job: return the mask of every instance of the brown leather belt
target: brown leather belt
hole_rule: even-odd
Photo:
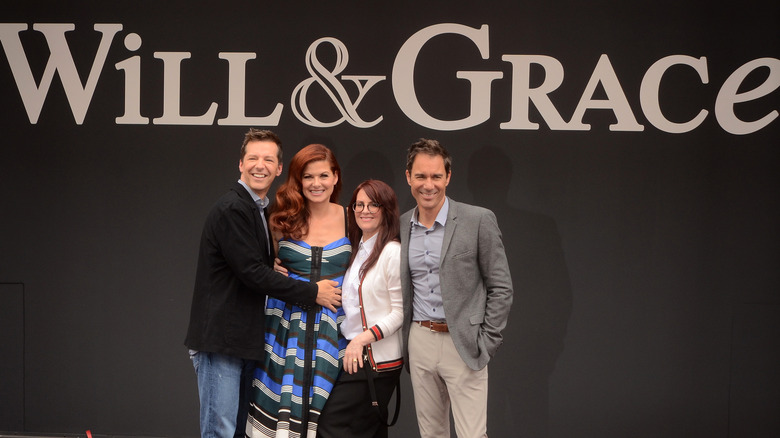
[[[413,321],[423,327],[427,328],[433,332],[439,332],[444,333],[449,332],[448,327],[446,322],[438,321]]]

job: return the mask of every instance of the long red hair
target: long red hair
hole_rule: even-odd
[[[322,161],[328,161],[331,170],[338,178],[329,201],[336,203],[340,194],[342,183],[339,164],[331,150],[322,144],[310,144],[299,151],[294,155],[290,163],[286,182],[282,184],[276,193],[273,211],[270,217],[271,228],[285,237],[299,239],[308,234],[308,220],[310,214],[306,204],[306,200],[302,193],[302,177],[306,166],[313,162]]]
[[[389,241],[400,241],[400,228],[399,209],[396,195],[390,186],[379,180],[369,179],[359,184],[355,190],[350,201],[350,214],[348,214],[348,233],[352,248],[350,265],[357,254],[359,244],[363,234],[357,223],[353,206],[360,190],[364,190],[369,199],[381,205],[382,220],[373,251],[363,265],[358,275],[361,279],[376,263],[382,251]]]

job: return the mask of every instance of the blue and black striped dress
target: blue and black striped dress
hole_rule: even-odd
[[[251,403],[246,431],[249,437],[315,437],[318,419],[333,386],[338,377],[346,341],[339,331],[339,325],[344,318],[344,312],[340,307],[337,313],[317,305],[306,308],[269,297],[266,307],[265,359],[256,370],[250,399]],[[350,258],[351,248],[348,238],[344,237],[323,247],[311,246],[304,242],[287,238],[280,240],[278,256],[292,278],[315,282],[325,279],[337,281],[340,287]]]

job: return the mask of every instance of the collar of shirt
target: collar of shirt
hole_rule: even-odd
[[[244,187],[261,210],[265,208],[270,202],[268,197],[261,198],[243,181],[239,179],[238,182]]]
[[[378,234],[376,234],[364,242],[362,239],[358,246],[357,253],[345,276],[347,283],[352,286],[356,294],[360,281],[359,274],[365,262],[373,251],[377,238]]]
[[[363,332],[360,305],[359,288],[360,284],[359,273],[365,262],[372,253],[376,243],[378,234],[377,233],[366,241],[361,241],[358,246],[357,252],[353,261],[344,276],[344,280],[342,284],[342,307],[345,313],[345,318],[341,324],[340,330],[345,337],[350,340],[356,336]]]
[[[441,208],[438,213],[436,218],[435,223],[439,223],[441,226],[445,226],[447,218],[449,207],[449,198],[445,196],[445,200]],[[410,221],[412,225],[420,226],[424,226],[418,222],[418,208],[416,205],[413,212],[411,216]]]
[[[378,235],[377,233],[366,241],[361,240],[359,246],[358,251],[365,251],[366,255],[367,256],[371,254],[376,243]]]

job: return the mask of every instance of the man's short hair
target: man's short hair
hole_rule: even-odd
[[[414,160],[417,154],[422,153],[433,156],[441,156],[444,161],[444,165],[446,174],[450,174],[452,160],[450,155],[446,149],[437,140],[421,138],[410,146],[408,150],[406,167],[408,172],[411,172]]]
[[[245,134],[240,153],[240,158],[242,161],[246,153],[246,147],[249,142],[258,141],[269,141],[275,143],[277,146],[278,151],[277,156],[279,163],[282,163],[283,154],[282,149],[282,144],[280,138],[273,132],[269,130],[263,130],[254,128],[250,128],[248,132]]]

